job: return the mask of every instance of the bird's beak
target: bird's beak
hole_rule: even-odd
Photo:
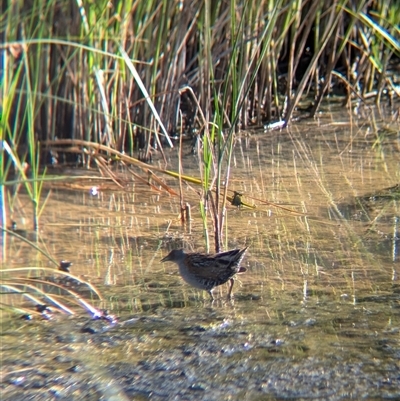
[[[169,256],[171,255],[167,255],[167,256],[161,259],[160,262],[165,262],[170,260]]]

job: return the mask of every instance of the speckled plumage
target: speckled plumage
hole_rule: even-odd
[[[175,263],[179,266],[179,271],[182,277],[186,282],[194,287],[207,291],[213,300],[212,290],[216,287],[230,281],[230,286],[228,294],[228,299],[230,299],[234,282],[233,278],[235,274],[246,271],[246,268],[239,266],[247,249],[247,247],[242,249],[236,249],[212,255],[199,253],[187,253],[182,249],[173,250],[165,257],[160,262],[170,261]]]

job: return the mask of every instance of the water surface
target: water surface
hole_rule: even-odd
[[[279,132],[247,132],[237,136],[229,188],[240,192],[247,203],[257,205],[254,209],[228,206],[225,249],[250,246],[244,264],[249,272],[240,276],[234,287],[234,302],[226,302],[227,286],[215,290],[216,300],[211,306],[206,293],[190,287],[182,281],[174,265],[159,262],[172,248],[183,247],[197,251],[206,250],[199,206],[199,187],[183,183],[184,202],[191,205],[192,222],[183,226],[180,219],[181,201],[161,188],[157,191],[121,172],[131,182],[123,192],[101,184],[97,195],[91,195],[89,187],[78,191],[54,185],[40,220],[41,224],[38,244],[58,260],[67,259],[74,263],[71,271],[97,285],[106,299],[98,305],[117,315],[123,324],[112,327],[95,327],[87,333],[88,316],[55,318],[52,322],[24,322],[3,316],[2,350],[4,399],[27,399],[27,392],[38,399],[57,396],[73,399],[181,399],[347,399],[400,397],[400,315],[398,273],[398,193],[385,190],[399,183],[399,124],[370,114],[358,119],[342,110]],[[14,238],[8,238],[4,268],[16,266],[51,266],[44,256]],[[187,142],[183,150],[183,174],[199,177],[199,161]],[[30,204],[22,193],[14,217],[20,226],[30,227]],[[177,149],[166,150],[169,170],[178,170]],[[162,177],[169,186],[179,192],[179,186],[172,178]],[[209,219],[209,232],[213,248],[212,225]],[[164,168],[161,157],[155,164]],[[22,301],[13,297],[14,305]]]

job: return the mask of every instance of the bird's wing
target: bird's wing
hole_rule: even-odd
[[[195,254],[188,255],[185,261],[191,272],[200,278],[207,279],[220,279],[226,276],[227,278],[233,276],[240,267],[238,266],[244,255],[245,250],[232,250],[215,255]]]

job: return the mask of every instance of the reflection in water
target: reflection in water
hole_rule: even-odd
[[[233,303],[225,300],[227,288],[218,287],[214,293],[216,301],[211,308],[206,294],[183,283],[176,267],[165,266],[158,261],[172,249],[181,247],[191,251],[205,251],[197,187],[183,183],[184,204],[191,205],[191,230],[181,226],[181,200],[164,192],[156,192],[135,181],[126,192],[100,191],[97,195],[54,188],[52,195],[41,216],[41,244],[57,259],[74,262],[74,274],[84,277],[101,287],[106,300],[101,306],[124,321],[133,315],[139,319],[131,326],[120,325],[109,332],[88,337],[70,323],[60,323],[58,338],[67,348],[72,343],[80,351],[80,363],[95,373],[94,365],[106,366],[118,380],[130,397],[161,399],[225,399],[227,393],[235,399],[296,398],[314,396],[321,399],[339,399],[345,393],[354,398],[366,397],[374,387],[388,396],[399,396],[398,362],[400,318],[398,304],[399,287],[397,283],[398,198],[378,199],[369,195],[394,186],[398,181],[397,138],[386,137],[377,148],[372,146],[376,138],[367,134],[362,122],[336,122],[327,118],[279,132],[243,134],[236,139],[230,186],[240,197],[241,206],[228,205],[224,247],[230,249],[250,245],[244,264],[248,273],[237,278]],[[25,243],[9,240],[7,244],[7,266],[39,265],[48,263]],[[183,174],[198,176],[198,162],[191,152],[183,150]],[[170,151],[171,170],[178,169],[175,149]],[[25,330],[45,330],[40,336],[57,336],[36,324]],[[5,336],[10,351],[15,340]],[[178,188],[172,179],[166,178],[169,186]],[[54,345],[49,345],[48,355],[52,354]],[[247,209],[242,203],[257,206]]]

